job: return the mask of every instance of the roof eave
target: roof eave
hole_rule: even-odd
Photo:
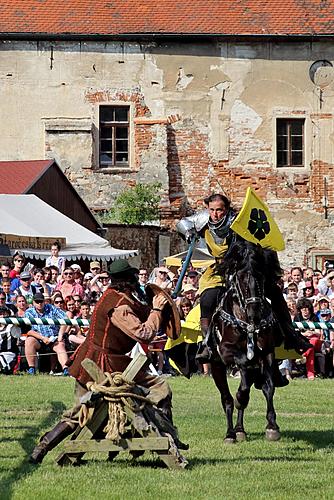
[[[22,33],[24,32],[14,33],[0,32],[0,39],[5,40],[45,40],[86,41],[128,40],[147,39],[145,40],[160,39],[192,39],[194,38],[209,39],[291,39],[301,40],[306,39],[317,39],[332,38],[334,33],[258,33],[254,34],[250,33],[237,34],[229,33],[199,33],[195,32],[191,33],[143,32],[123,33],[119,34],[83,33],[52,33],[42,32],[34,33],[30,32]]]

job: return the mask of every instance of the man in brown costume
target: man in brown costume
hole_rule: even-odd
[[[153,295],[152,308],[142,303],[137,293],[141,293],[137,280],[138,270],[130,266],[127,261],[122,259],[113,262],[109,269],[111,283],[98,302],[92,315],[90,327],[86,340],[78,349],[74,355],[69,370],[70,375],[76,379],[75,390],[75,403],[73,407],[64,413],[61,421],[50,431],[41,437],[39,444],[35,447],[29,460],[32,463],[41,463],[45,455],[75,430],[78,424],[78,416],[80,408],[80,398],[87,392],[86,383],[91,379],[80,363],[87,358],[93,360],[103,372],[123,372],[131,360],[128,354],[137,342],[148,343],[154,338],[162,323],[162,311],[167,302],[166,297],[162,294]],[[148,390],[148,396],[171,420],[171,390],[164,379],[152,376],[141,370],[136,377],[135,381]]]

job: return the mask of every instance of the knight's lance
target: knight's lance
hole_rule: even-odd
[[[188,249],[187,254],[182,266],[181,272],[174,290],[171,295],[173,299],[177,298],[178,295],[182,287],[182,283],[188,267],[195,247],[196,241],[197,240],[196,235],[193,235]]]

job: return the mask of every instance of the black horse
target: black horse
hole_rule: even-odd
[[[225,277],[226,291],[213,316],[211,324],[213,338],[215,342],[215,354],[211,363],[212,375],[220,394],[227,421],[227,430],[225,442],[232,442],[246,439],[243,419],[245,410],[248,405],[251,385],[262,390],[267,402],[267,414],[266,439],[275,441],[280,438],[273,401],[275,389],[275,378],[278,370],[274,354],[275,346],[281,343],[282,337],[270,303],[267,298],[270,294],[270,288],[277,287],[277,281],[281,275],[281,270],[276,253],[239,238],[235,237],[220,267],[220,273]],[[235,364],[240,371],[241,381],[234,400],[230,392],[227,379],[227,368]],[[238,410],[236,426],[233,425],[233,417],[234,405]]]

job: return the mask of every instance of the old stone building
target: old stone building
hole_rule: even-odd
[[[286,265],[305,262],[314,265],[322,265],[319,256],[333,255],[334,183],[333,129],[334,87],[333,50],[334,0],[226,1],[207,0],[115,1],[69,0],[65,3],[52,0],[2,1],[0,13],[1,150],[0,160],[55,159],[90,208],[97,210],[109,207],[120,190],[137,182],[161,181],[163,187],[161,198],[161,222],[172,227],[176,219],[201,205],[202,198],[210,192],[223,189],[237,207],[242,202],[247,186],[251,185],[268,204],[285,236],[288,248],[280,257]]]

